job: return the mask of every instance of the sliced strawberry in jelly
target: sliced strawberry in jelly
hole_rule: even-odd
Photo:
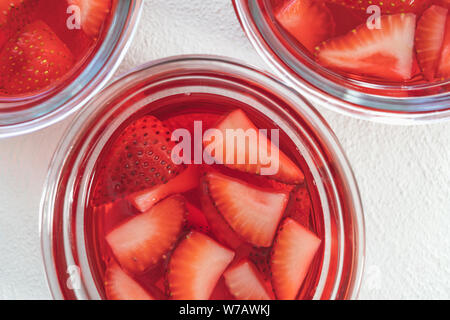
[[[129,275],[120,268],[120,266],[113,262],[106,270],[105,281],[105,287],[106,295],[107,299],[112,300],[154,300],[154,298],[135,280]]]
[[[208,173],[206,179],[211,198],[220,213],[235,232],[248,242],[256,246],[263,247],[269,247],[272,243],[277,227],[287,205],[289,198],[288,194],[281,192],[275,192],[250,185],[242,181],[216,173]]]
[[[81,17],[81,27],[86,34],[94,38],[99,34],[108,14],[111,12],[112,0],[68,0],[68,4],[78,7],[80,11]]]
[[[96,186],[93,199],[94,205],[111,202],[117,199],[126,197],[138,192],[152,190],[156,187],[163,185],[173,179],[184,170],[184,166],[175,164],[172,160],[172,150],[175,145],[171,140],[171,132],[163,123],[153,116],[144,116],[126,127],[113,141],[110,147],[105,149],[108,155],[107,159],[98,170],[98,182]],[[142,207],[140,211],[145,211],[150,207]],[[167,193],[166,189],[163,193]]]
[[[234,257],[234,252],[224,247],[209,237],[202,233],[196,232],[192,232],[182,240],[172,254],[169,264],[167,276],[171,298],[177,300],[205,300],[209,299],[221,276]]]
[[[209,186],[205,179],[202,179],[201,201],[202,211],[207,219],[210,231],[214,236],[220,243],[224,244],[232,249],[236,249],[246,244],[245,240],[238,235],[236,233],[230,226],[226,221],[224,217],[218,212],[216,207],[210,195]]]
[[[144,212],[148,210],[161,200],[170,195],[178,193],[183,193],[195,188],[199,185],[200,179],[200,169],[196,166],[189,166],[188,168],[176,177],[170,180],[166,183],[132,194],[128,198],[129,200],[139,211]]]
[[[311,0],[290,0],[276,14],[276,18],[283,27],[305,47],[310,51],[313,52],[316,46],[333,35],[335,26],[332,15],[327,7],[322,2]]]
[[[239,300],[272,300],[269,292],[265,286],[261,276],[259,272],[251,262],[246,259],[238,264],[228,269],[224,274],[226,284],[229,290],[234,297]]]
[[[423,13],[422,17],[418,21],[416,32],[416,38],[415,43],[418,60],[425,78],[430,81],[434,79],[439,60],[444,39],[446,22],[447,20],[448,9],[439,6],[433,5]]]
[[[276,296],[281,300],[291,300],[295,299],[302,284],[306,276],[315,255],[320,245],[321,241],[318,237],[295,221],[287,217],[281,226],[274,245],[271,260],[272,281]]]
[[[304,180],[304,176],[302,172],[276,145],[271,143],[263,133],[262,134],[242,110],[237,109],[226,116],[216,127],[221,133],[222,139],[216,139],[215,133],[211,132],[205,135],[204,140],[205,152],[218,163],[222,163],[226,166],[233,169],[248,173],[259,174],[264,174],[268,177],[286,183],[293,184],[300,183]],[[256,140],[247,139],[246,134]],[[273,168],[275,172],[270,172],[269,168]],[[266,155],[265,159],[260,155]],[[238,134],[243,134],[240,138]]]
[[[416,23],[416,14],[397,14],[395,15],[388,15],[380,17],[381,29],[369,29],[365,23],[351,32],[344,36],[332,39],[323,43],[316,53],[318,62],[324,66],[335,70],[348,72],[360,75],[370,76],[393,81],[401,81],[410,79],[413,74],[414,44],[414,39]]]
[[[105,233],[108,233],[114,229],[120,224],[131,218],[139,213],[128,201],[123,199],[120,199],[114,202],[95,207],[94,214],[97,214],[98,207],[103,214],[102,225]]]
[[[173,247],[177,240],[183,227],[186,209],[183,197],[179,196],[174,196],[162,201],[156,205],[149,211],[132,218],[119,226],[107,235],[106,239],[116,258],[122,267],[130,272],[137,274],[144,272],[150,267],[154,265]]]
[[[450,78],[450,14],[447,19],[444,38],[441,55],[438,66],[437,71],[437,76],[442,80],[444,80]]]

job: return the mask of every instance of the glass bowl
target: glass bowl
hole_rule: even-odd
[[[247,36],[260,55],[278,76],[304,95],[312,102],[343,114],[369,120],[394,124],[411,124],[435,122],[450,119],[450,81],[436,83],[424,85],[385,85],[368,83],[358,80],[350,79],[339,75],[319,65],[299,48],[295,41],[279,26],[275,19],[271,0],[233,0],[236,13]],[[433,94],[438,89],[444,93]]]
[[[143,4],[143,0],[122,0],[117,2],[108,29],[93,55],[89,57],[88,63],[78,68],[82,70],[66,85],[55,93],[45,92],[21,98],[0,98],[0,138],[18,135],[34,131],[53,124],[59,121],[78,110],[97,94],[113,75],[123,58],[129,46],[137,26]]]
[[[365,243],[364,218],[358,188],[351,169],[338,141],[321,116],[302,96],[270,75],[236,61],[214,56],[181,56],[156,61],[142,66],[128,73],[97,94],[79,114],[67,131],[55,153],[49,171],[41,203],[40,230],[43,257],[49,286],[54,297],[58,299],[103,299],[104,295],[96,259],[92,257],[91,233],[89,229],[90,217],[86,214],[90,185],[98,158],[109,139],[133,115],[155,111],[163,105],[158,102],[182,95],[186,102],[198,95],[210,94],[233,100],[266,115],[287,134],[303,158],[310,173],[312,183],[317,188],[318,200],[321,212],[320,223],[324,241],[323,255],[314,285],[309,287],[311,299],[351,299],[357,297],[363,271]]]

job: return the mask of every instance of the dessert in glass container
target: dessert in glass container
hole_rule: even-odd
[[[97,0],[5,0],[0,2],[0,137],[15,135],[39,129],[59,120],[77,109],[102,87],[122,58],[135,26],[141,4],[137,1]]]
[[[443,120],[450,116],[450,101],[449,93],[450,83],[450,27],[449,2],[445,0],[391,0],[387,1],[349,0],[234,0],[235,7],[244,29],[252,42],[264,58],[280,75],[313,100],[339,112],[368,119],[392,123],[412,123]]]
[[[350,299],[358,293],[364,254],[364,227],[358,191],[351,172],[335,138],[316,111],[300,96],[269,75],[239,63],[218,57],[186,56],[157,61],[133,71],[104,90],[77,118],[55,154],[42,204],[42,242],[49,283],[55,297],[68,299],[183,300]]]

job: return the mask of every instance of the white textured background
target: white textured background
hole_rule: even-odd
[[[320,108],[339,138],[354,169],[361,190],[365,211],[367,230],[367,269],[360,296],[364,299],[450,298],[450,123],[413,127],[388,126],[351,119]],[[50,128],[28,135],[0,141],[0,299],[51,299],[46,283],[41,260],[38,227],[38,209],[44,180],[49,162],[57,143],[70,119]],[[207,53],[231,56],[259,66],[265,67],[247,40],[238,23],[229,0],[146,0],[143,17],[136,37],[119,73],[147,61],[171,55],[195,53]]]

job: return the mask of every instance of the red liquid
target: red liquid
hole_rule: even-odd
[[[101,3],[101,6],[95,9],[87,10],[83,8],[81,1],[65,0],[12,0],[0,2],[0,68],[1,72],[0,81],[0,98],[6,99],[29,96],[46,93],[53,93],[67,85],[79,74],[94,55],[106,33],[112,12],[116,3],[115,0],[96,0],[95,3]],[[77,26],[72,26],[75,20],[71,20],[76,11],[67,12],[71,5],[81,9],[78,21],[82,23]]]
[[[205,175],[212,172],[220,173],[237,181],[244,182],[271,192],[287,192],[289,200],[280,220],[280,225],[289,217],[321,239],[324,239],[323,217],[318,195],[305,162],[290,139],[280,131],[280,150],[286,154],[305,175],[304,182],[296,185],[278,182],[268,177],[243,172],[220,165],[196,165],[201,172],[199,186],[182,194],[185,200],[187,212],[186,219],[175,243],[157,263],[140,272],[124,271],[155,299],[172,299],[168,275],[168,267],[174,251],[190,232],[196,231],[206,235],[225,248],[234,252],[234,258],[227,268],[231,268],[244,259],[251,261],[255,266],[262,282],[271,298],[277,298],[272,287],[273,281],[270,262],[274,249],[274,243],[267,247],[257,247],[245,240],[225,223],[226,228],[216,229],[212,223],[211,217],[223,219],[212,198],[205,179]],[[106,238],[110,233],[134,217],[142,215],[131,203],[127,197],[102,205],[97,205],[96,194],[101,185],[104,185],[102,170],[115,150],[114,145],[117,138],[129,124],[146,115],[141,114],[125,123],[104,149],[97,162],[97,171],[92,182],[92,188],[86,216],[87,249],[95,280],[98,288],[104,298],[115,298],[108,295],[105,283],[110,281],[106,274],[108,266],[120,264]],[[203,94],[187,97],[183,95],[173,96],[169,99],[157,102],[158,106],[151,109],[164,110],[150,113],[169,126],[169,130],[173,130],[180,126],[192,131],[190,119],[203,120],[203,130],[215,126],[227,115],[234,110],[241,108],[258,128],[270,129],[277,128],[272,121],[263,115],[255,112],[239,102],[221,97]],[[307,274],[294,298],[299,299],[312,299],[319,279],[323,257],[323,240],[308,270]],[[235,299],[222,274],[209,298],[214,299]]]
[[[323,1],[297,0],[269,0],[276,23],[284,35],[295,43],[296,48],[306,54],[320,65],[342,76],[372,84],[387,85],[405,85],[436,84],[450,79],[450,71],[448,64],[450,57],[450,2],[446,0],[397,0],[385,1],[327,0]],[[367,13],[367,8],[375,4],[381,15],[378,20],[370,20],[374,12]],[[445,87],[430,88],[430,93],[446,92]],[[385,92],[389,95],[404,96],[402,92]],[[369,29],[368,25],[375,26],[375,21],[381,23],[374,29]]]

